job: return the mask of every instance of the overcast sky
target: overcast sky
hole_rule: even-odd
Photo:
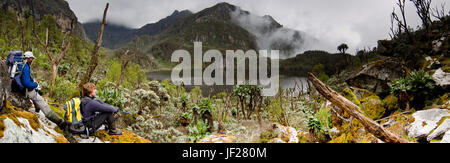
[[[226,2],[241,7],[242,9],[261,16],[266,15],[270,15],[281,24],[288,28],[299,30],[307,33],[322,41],[327,42],[329,46],[321,49],[331,52],[337,52],[336,47],[340,44],[344,42],[348,44],[350,48],[348,52],[354,54],[356,49],[362,49],[366,47],[374,48],[376,45],[377,40],[389,38],[390,15],[397,0],[67,0],[71,8],[77,16],[80,22],[87,22],[101,18],[106,3],[110,2],[110,8],[108,12],[108,17],[109,22],[116,22],[134,28],[139,28],[146,24],[155,22],[170,15],[175,10],[183,10],[187,9],[194,12],[197,12],[221,2]],[[409,5],[407,7],[407,20],[409,25],[415,28],[421,23],[411,2],[406,0]],[[440,5],[447,0],[433,0],[432,6]],[[450,2],[447,2],[445,7],[447,12],[450,10]]]

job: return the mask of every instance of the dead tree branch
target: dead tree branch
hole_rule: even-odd
[[[358,112],[359,107],[324,84],[311,73],[309,73],[308,78],[312,83],[318,92],[327,99],[337,106],[345,111],[350,115],[360,121],[367,131],[371,133],[382,141],[390,143],[407,143],[408,141],[392,133],[371,119]]]
[[[105,8],[104,11],[103,16],[102,23],[100,27],[100,31],[99,31],[96,43],[91,54],[91,59],[86,73],[82,79],[79,85],[80,90],[81,89],[83,85],[89,81],[92,75],[98,64],[98,52],[102,43],[102,39],[104,28],[106,24],[106,19],[107,11],[109,7],[109,3],[107,3]]]

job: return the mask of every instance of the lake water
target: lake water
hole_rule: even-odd
[[[307,87],[308,89],[307,79],[304,77],[288,75],[280,75],[280,85],[282,89],[293,89],[294,93],[298,93],[301,90],[306,91]],[[213,86],[203,85],[198,86],[201,88],[203,96],[212,96],[220,92],[231,92],[233,87],[234,86],[223,85],[219,86],[215,85]],[[168,79],[171,80],[171,71],[159,71],[155,72],[151,72],[147,74],[147,78],[150,80],[156,80],[160,81]],[[197,86],[186,85],[188,86],[184,86],[187,91],[193,90],[192,89]]]

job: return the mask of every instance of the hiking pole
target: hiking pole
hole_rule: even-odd
[[[126,112],[120,109],[119,110],[118,112],[120,112],[131,115],[129,112]]]

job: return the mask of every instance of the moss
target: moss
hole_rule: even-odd
[[[374,95],[361,99],[362,107],[363,105],[362,110],[365,114],[367,116],[372,119],[379,119],[384,114],[385,110],[383,102],[382,102],[378,96]]]
[[[69,143],[69,142],[62,134],[61,136],[55,137],[54,138],[57,143]]]
[[[277,135],[273,130],[265,130],[267,131],[263,131],[260,136],[260,139],[256,142],[263,143],[267,143],[271,140],[278,137],[278,133]]]
[[[398,98],[397,97],[393,95],[388,95],[390,96],[385,97],[383,101],[384,102],[384,106],[387,112],[391,112],[398,109],[400,107],[398,102]]]
[[[122,130],[123,134],[121,135],[109,135],[106,130],[101,130],[97,132],[94,135],[99,138],[103,141],[108,141],[114,143],[151,143],[151,141],[140,137],[137,135],[131,132],[124,130]]]
[[[0,116],[0,140],[4,135],[4,131],[6,128],[3,121],[4,121],[5,117],[4,116]]]
[[[351,133],[344,133],[339,136],[335,138],[328,142],[331,143],[351,143],[353,141],[353,137]]]
[[[450,118],[450,116],[444,116],[446,117],[442,117],[438,122],[436,127],[431,131],[430,132],[429,134],[432,134],[435,130],[436,129],[442,124],[445,120]]]
[[[450,118],[450,116],[444,116],[444,118],[443,116],[437,124],[437,126],[440,126],[445,120]]]
[[[63,135],[64,133],[63,129],[62,131],[57,125],[53,130],[57,132],[58,133]]]
[[[342,93],[343,96],[352,102],[359,107],[361,107],[361,103],[360,102],[356,96],[350,88],[345,88]]]
[[[55,112],[56,114],[57,112],[57,115],[61,116],[59,117],[64,117],[64,110],[60,107],[55,106],[53,105],[49,105],[51,110]]]
[[[442,67],[442,69],[443,71],[448,73],[449,71],[450,73],[450,66],[446,66]]]
[[[3,120],[7,118],[8,118],[15,122],[16,124],[17,125],[23,127],[23,124],[16,118],[22,118],[27,119],[31,127],[36,131],[38,131],[39,128],[42,128],[42,124],[40,124],[38,116],[32,113],[25,111],[22,109],[10,105],[9,101],[6,102],[6,107],[8,108],[10,112],[1,116],[5,116]]]

